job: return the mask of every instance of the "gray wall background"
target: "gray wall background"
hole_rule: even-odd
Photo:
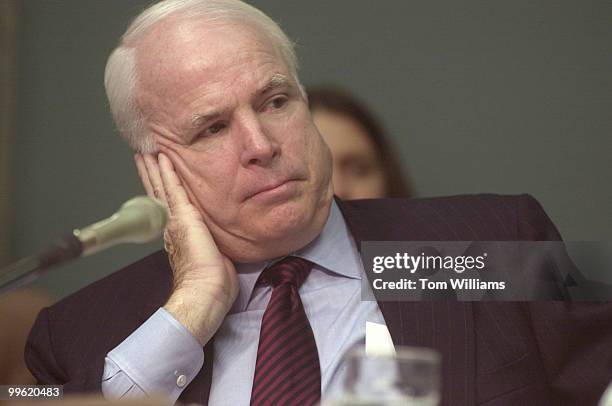
[[[259,0],[252,3],[276,19],[297,43],[304,84],[334,83],[348,88],[370,103],[389,129],[420,197],[484,192],[507,193],[530,193],[540,200],[566,240],[612,240],[612,157],[612,2],[608,1],[352,1],[299,1]],[[105,60],[129,21],[148,1],[100,0],[20,0],[18,59],[16,134],[14,138],[10,198],[11,222],[2,227],[9,232],[12,260],[31,252],[62,231],[89,223],[111,214],[125,199],[142,192],[129,151],[118,139],[108,112],[102,82]],[[59,298],[159,247],[158,243],[142,247],[124,246],[77,262],[42,278],[38,284]]]

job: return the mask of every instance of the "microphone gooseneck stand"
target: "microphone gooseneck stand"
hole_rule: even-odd
[[[0,297],[34,281],[47,270],[53,267],[79,257],[83,254],[84,246],[80,239],[72,231],[55,240],[38,254],[29,256],[21,259],[5,267],[0,269]]]
[[[27,284],[36,279],[47,270],[57,265],[68,262],[79,257],[93,254],[121,243],[143,243],[152,241],[163,232],[167,219],[167,212],[162,201],[144,196],[137,196],[124,203],[117,212],[105,219],[81,229],[77,229],[58,238],[37,254],[22,259],[4,268],[0,268],[0,296]]]

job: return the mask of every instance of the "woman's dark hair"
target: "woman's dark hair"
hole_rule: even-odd
[[[329,86],[308,87],[307,92],[310,109],[313,112],[319,109],[347,116],[355,120],[365,129],[368,136],[376,147],[379,160],[383,168],[386,181],[386,197],[413,197],[411,188],[394,153],[390,142],[378,120],[374,116],[360,101],[346,91]]]

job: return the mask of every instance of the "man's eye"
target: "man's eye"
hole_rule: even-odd
[[[286,105],[288,100],[287,97],[283,96],[278,96],[280,97],[276,97],[269,101],[267,105],[266,104],[266,109],[278,110]]]
[[[224,123],[216,123],[209,127],[204,131],[203,135],[213,135],[218,133],[224,129],[225,127],[226,129],[226,124]]]

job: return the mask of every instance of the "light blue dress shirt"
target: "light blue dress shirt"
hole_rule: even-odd
[[[300,296],[315,337],[321,366],[323,400],[333,398],[340,393],[344,373],[343,356],[353,346],[364,343],[366,322],[385,323],[376,301],[361,301],[361,280],[365,275],[357,249],[339,209],[334,201],[329,217],[321,234],[310,244],[291,255],[304,258],[316,264],[300,289]],[[107,354],[102,382],[102,391],[105,397],[110,399],[138,397],[154,394],[162,394],[174,402],[202,368],[204,357],[202,348],[188,330],[161,307],[142,325],[117,347]],[[238,297],[215,336],[212,384],[208,405],[248,405],[250,400],[261,322],[273,288],[268,286],[256,287],[256,282],[261,272],[273,261],[254,264],[236,264],[240,286]]]

